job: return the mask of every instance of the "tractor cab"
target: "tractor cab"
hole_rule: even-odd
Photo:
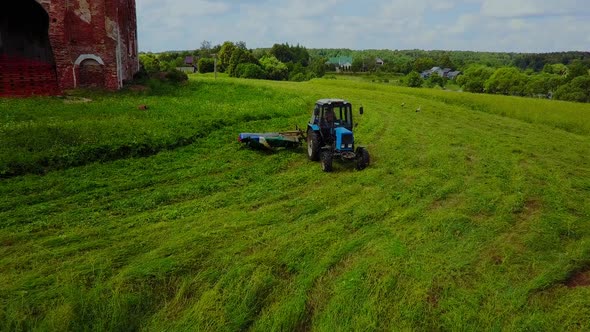
[[[311,123],[319,125],[323,128],[327,128],[344,127],[351,131],[353,126],[352,115],[352,105],[344,100],[332,100],[324,99],[326,100],[321,100],[316,103],[313,116]]]
[[[355,153],[355,146],[353,130],[354,125],[353,121],[352,106],[349,102],[341,99],[321,99],[316,102],[311,120],[308,124],[307,136],[308,146],[308,156],[310,160],[322,160],[322,168],[326,171],[330,171],[332,158],[336,157],[345,160],[353,160],[357,159],[357,169],[364,169],[368,164],[368,154],[364,148],[357,148]],[[362,106],[359,114],[363,114]]]

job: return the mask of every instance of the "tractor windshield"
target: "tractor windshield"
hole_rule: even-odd
[[[324,106],[324,116],[325,120],[329,123],[334,122],[334,126],[341,127],[352,128],[352,109],[350,104],[338,104],[334,105],[328,105]]]

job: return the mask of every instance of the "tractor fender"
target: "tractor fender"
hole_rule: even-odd
[[[320,127],[316,124],[308,124],[308,129],[310,129],[315,132],[316,132],[320,131]]]

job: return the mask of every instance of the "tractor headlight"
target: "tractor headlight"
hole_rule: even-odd
[[[346,148],[346,144],[341,144],[341,149],[342,149]]]

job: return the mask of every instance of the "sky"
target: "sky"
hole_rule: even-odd
[[[244,41],[249,48],[271,47],[275,43],[299,44],[309,48],[392,49],[457,50],[519,52],[590,51],[590,0],[346,0],[299,0],[295,1],[261,0],[136,0],[139,32],[139,46],[141,51],[191,50],[199,48],[202,41],[209,41],[214,45],[229,41]]]

